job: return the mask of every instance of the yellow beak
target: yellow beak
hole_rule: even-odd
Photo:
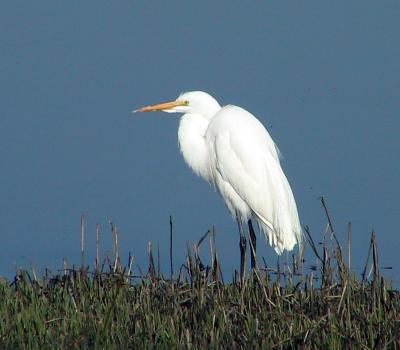
[[[174,107],[187,105],[187,102],[185,101],[170,101],[172,102],[167,102],[154,105],[146,106],[139,109],[134,112],[148,112],[155,111],[166,110],[174,108]]]

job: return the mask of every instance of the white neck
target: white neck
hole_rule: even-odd
[[[209,169],[208,151],[205,142],[204,136],[209,124],[209,120],[204,117],[200,114],[191,114],[189,113],[182,116],[179,124],[178,135],[179,148],[188,166],[198,175],[210,183],[211,175]]]

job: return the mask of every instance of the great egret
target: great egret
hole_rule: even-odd
[[[203,178],[217,189],[233,217],[237,219],[241,229],[241,222],[247,221],[251,224],[250,218],[255,219],[268,242],[279,255],[285,250],[291,251],[297,243],[301,243],[302,233],[295,201],[291,188],[281,167],[279,157],[279,151],[268,132],[258,119],[241,107],[229,105],[223,107],[210,95],[202,91],[184,92],[174,101],[139,108],[137,112],[163,111],[170,113],[183,113],[179,123],[178,138],[180,150],[187,164],[195,173]]]

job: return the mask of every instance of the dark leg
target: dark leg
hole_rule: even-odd
[[[240,240],[239,244],[240,250],[240,256],[241,260],[240,265],[240,280],[243,285],[244,282],[245,275],[246,257],[246,247],[247,245],[246,238],[243,232],[242,224],[238,216],[237,215],[237,220],[240,236]]]
[[[251,220],[250,218],[248,221],[249,232],[250,244],[251,262],[251,268],[254,269],[256,268],[256,237]]]

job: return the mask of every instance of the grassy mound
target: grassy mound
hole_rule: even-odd
[[[253,349],[400,349],[400,292],[386,288],[385,280],[379,275],[375,242],[372,236],[370,248],[371,266],[369,277],[365,273],[360,280],[350,273],[343,260],[341,247],[337,242],[328,248],[323,244],[320,253],[310,238],[310,246],[315,252],[319,263],[314,272],[305,275],[295,257],[290,267],[278,265],[274,269],[256,266],[245,278],[235,277],[229,284],[223,281],[215,248],[211,252],[212,260],[209,266],[203,266],[196,248],[188,252],[186,261],[176,278],[166,278],[154,269],[154,260],[150,249],[148,274],[138,277],[131,273],[130,264],[124,268],[120,265],[117,250],[114,261],[105,260],[102,267],[72,269],[64,268],[59,275],[37,278],[34,272],[20,271],[12,282],[0,279],[0,349],[72,349],[79,348],[120,349],[125,348],[140,349],[169,348],[236,349],[240,348]]]

